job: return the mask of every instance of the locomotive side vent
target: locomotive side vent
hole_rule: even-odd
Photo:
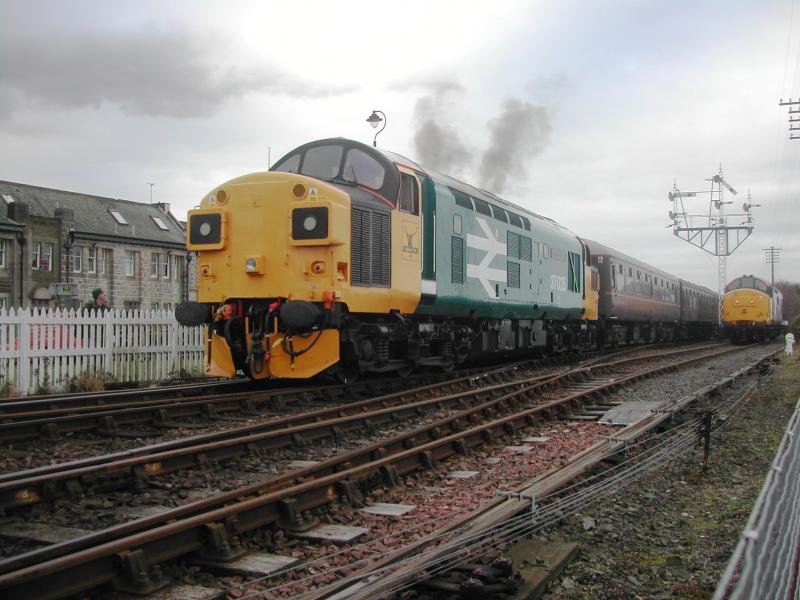
[[[452,283],[464,284],[464,242],[463,238],[453,236],[451,242],[451,252],[452,256],[451,265]]]
[[[366,209],[352,207],[352,229],[351,260],[352,266],[351,285],[382,287],[389,287],[391,280],[391,223],[389,214],[376,212]]]

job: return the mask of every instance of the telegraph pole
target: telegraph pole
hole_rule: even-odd
[[[776,248],[772,246],[769,248],[764,248],[766,263],[771,265],[771,284],[774,288],[775,279],[774,274],[775,264],[779,262],[779,259],[781,248]]]
[[[794,140],[800,139],[800,133],[794,133],[796,132],[800,132],[800,125],[795,125],[795,123],[800,123],[800,99],[796,100],[789,99],[785,102],[782,98],[779,102],[779,106],[789,106],[789,130],[790,134],[789,139]],[[798,108],[790,108],[795,106]]]

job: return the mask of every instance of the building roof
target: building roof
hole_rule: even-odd
[[[172,245],[185,246],[185,233],[177,219],[160,204],[148,204],[5,181],[0,181],[0,226],[5,220],[12,224],[17,224],[6,217],[9,202],[21,202],[27,205],[31,216],[55,218],[56,208],[71,209],[73,213],[73,226],[76,238],[106,238],[143,244]],[[116,211],[127,224],[119,223],[111,211]],[[159,226],[157,218],[166,229]]]

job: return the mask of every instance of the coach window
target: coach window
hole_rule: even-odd
[[[358,149],[351,149],[347,154],[344,164],[344,168],[342,173],[342,177],[345,181],[368,187],[375,190],[382,188],[385,180],[385,170],[383,166],[371,156]]]
[[[756,289],[765,293],[769,292],[765,283],[759,280],[755,280],[755,285]]]
[[[511,224],[517,227],[522,228],[523,228],[523,223],[521,218],[517,215],[509,212],[508,214],[510,221]]]
[[[462,217],[458,214],[453,214],[453,233],[457,235],[462,235]]]
[[[419,187],[416,178],[412,175],[401,173],[401,183],[399,197],[399,207],[400,211],[412,214],[418,214],[419,202]]]

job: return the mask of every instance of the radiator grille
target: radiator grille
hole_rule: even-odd
[[[353,207],[352,212],[352,227],[351,260],[352,265],[351,280],[352,285],[383,287],[389,287],[391,276],[391,261],[390,240],[391,236],[390,215]]]
[[[507,263],[507,286],[510,288],[520,288],[520,265],[521,264],[509,261]]]
[[[451,259],[452,283],[463,284],[464,282],[464,239],[453,235],[451,243]]]

